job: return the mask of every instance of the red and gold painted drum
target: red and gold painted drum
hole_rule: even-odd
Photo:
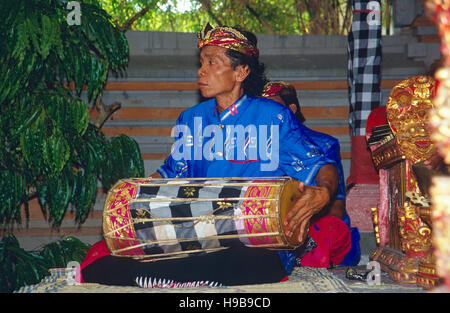
[[[185,256],[190,253],[209,252],[223,249],[237,239],[247,246],[280,249],[288,249],[296,247],[301,243],[297,241],[298,233],[289,238],[285,236],[282,221],[288,211],[300,196],[297,180],[282,178],[206,178],[184,179],[161,179],[143,178],[121,180],[108,192],[103,213],[103,234],[110,251],[114,255],[156,259],[171,257]]]

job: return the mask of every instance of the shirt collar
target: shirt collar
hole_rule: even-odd
[[[247,94],[243,94],[236,102],[229,106],[229,107],[219,114],[219,121],[223,121],[230,116],[235,116],[239,114],[239,111],[243,104],[247,98]],[[217,102],[214,108],[214,115],[217,115],[218,111],[217,106]]]

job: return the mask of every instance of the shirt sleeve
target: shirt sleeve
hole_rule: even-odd
[[[336,138],[336,142],[333,143],[330,149],[328,149],[326,156],[327,157],[335,161],[335,165],[337,169],[339,178],[339,182],[338,187],[336,199],[339,200],[345,200],[346,196],[345,185],[344,173],[340,155],[340,147],[339,143]]]
[[[336,162],[332,159],[326,157],[321,148],[308,136],[304,126],[295,119],[295,117],[289,109],[285,109],[278,113],[277,118],[275,123],[279,126],[279,167],[286,175],[303,182],[307,185],[316,185],[315,177],[320,168],[324,165],[329,164],[336,166]]]
[[[187,144],[184,141],[187,135],[186,133],[183,133],[183,129],[188,129],[187,125],[183,121],[183,114],[181,114],[178,119],[174,130],[178,129],[175,136],[175,142],[172,147],[170,155],[166,158],[164,162],[156,171],[164,178],[184,178],[188,177],[189,170],[188,172],[189,165],[188,161],[184,158],[178,153],[174,154],[174,149],[179,149],[179,145]]]

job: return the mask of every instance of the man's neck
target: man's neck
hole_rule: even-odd
[[[236,102],[243,94],[243,90],[239,90],[239,92],[216,97],[217,107],[217,108],[220,114],[221,113],[226,109]]]

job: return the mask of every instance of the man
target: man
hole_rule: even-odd
[[[257,97],[262,91],[265,81],[263,66],[259,63],[255,37],[248,39],[239,31],[226,27],[219,27],[214,29],[204,29],[199,43],[201,67],[198,71],[198,84],[202,96],[211,99],[187,110],[180,115],[176,125],[187,125],[193,134],[199,129],[194,129],[195,116],[202,118],[202,126],[215,124],[223,129],[227,126],[240,124],[245,127],[250,124],[279,126],[279,143],[273,142],[281,151],[287,148],[286,153],[272,154],[279,164],[277,168],[270,168],[271,163],[261,164],[264,157],[259,153],[257,158],[245,163],[231,162],[223,157],[222,151],[211,161],[192,157],[188,160],[182,159],[175,160],[173,152],[152,177],[162,177],[166,178],[181,177],[243,177],[290,176],[300,181],[305,195],[294,207],[283,222],[287,225],[287,235],[292,235],[294,229],[300,226],[301,230],[298,240],[302,243],[309,219],[323,208],[336,191],[337,185],[333,179],[338,175],[333,161],[325,159],[319,150],[310,139],[301,132],[296,131],[301,125],[297,123],[290,111],[274,102]],[[321,188],[307,188],[304,184],[315,184]],[[290,151],[295,145],[298,151]],[[268,165],[266,171],[262,165]],[[187,139],[180,136],[178,140]]]
[[[340,154],[340,148],[339,141],[330,135],[314,131],[308,128],[304,130],[319,146],[323,147],[326,157],[335,161],[338,172],[338,191],[336,197],[331,200],[327,210],[323,210],[322,214],[331,216],[335,216],[343,220],[351,230],[352,240],[352,246],[351,250],[347,255],[345,259],[341,264],[344,265],[357,265],[360,259],[359,232],[357,228],[351,228],[350,219],[345,209],[345,199],[346,195],[345,186],[345,179]],[[297,120],[303,124],[306,120],[301,111],[300,104],[298,99],[296,90],[292,85],[282,81],[271,81],[266,84],[263,91],[262,96],[278,102],[289,108],[294,113]]]
[[[152,177],[157,178],[214,177],[268,177],[289,176],[298,180],[302,195],[282,222],[285,226],[286,236],[296,239],[300,244],[308,237],[310,220],[326,206],[337,190],[337,171],[333,160],[327,159],[319,147],[299,129],[304,127],[297,121],[291,111],[275,101],[259,97],[265,84],[264,66],[260,64],[256,38],[253,34],[228,27],[213,28],[208,25],[199,33],[200,65],[198,72],[198,86],[203,97],[211,99],[185,110],[179,117],[174,132],[176,140],[171,154]],[[162,275],[174,280],[207,279],[227,285],[281,281],[292,268],[279,256],[277,251],[249,248],[238,243],[233,247],[223,251],[177,260],[149,263],[144,269],[141,264],[131,266],[147,276]],[[99,262],[96,266],[88,265],[83,273],[84,278],[90,276],[89,281],[102,282],[107,273],[97,274],[103,268]],[[335,220],[321,230],[326,233],[336,232],[342,226]],[[233,132],[240,127],[249,131],[243,141],[233,136]],[[349,249],[348,240],[342,236],[339,248],[344,252]],[[328,268],[330,260],[326,259],[316,264]],[[112,259],[111,263],[117,263],[117,259]],[[230,268],[230,264],[238,265]],[[139,273],[135,270],[132,275]]]

